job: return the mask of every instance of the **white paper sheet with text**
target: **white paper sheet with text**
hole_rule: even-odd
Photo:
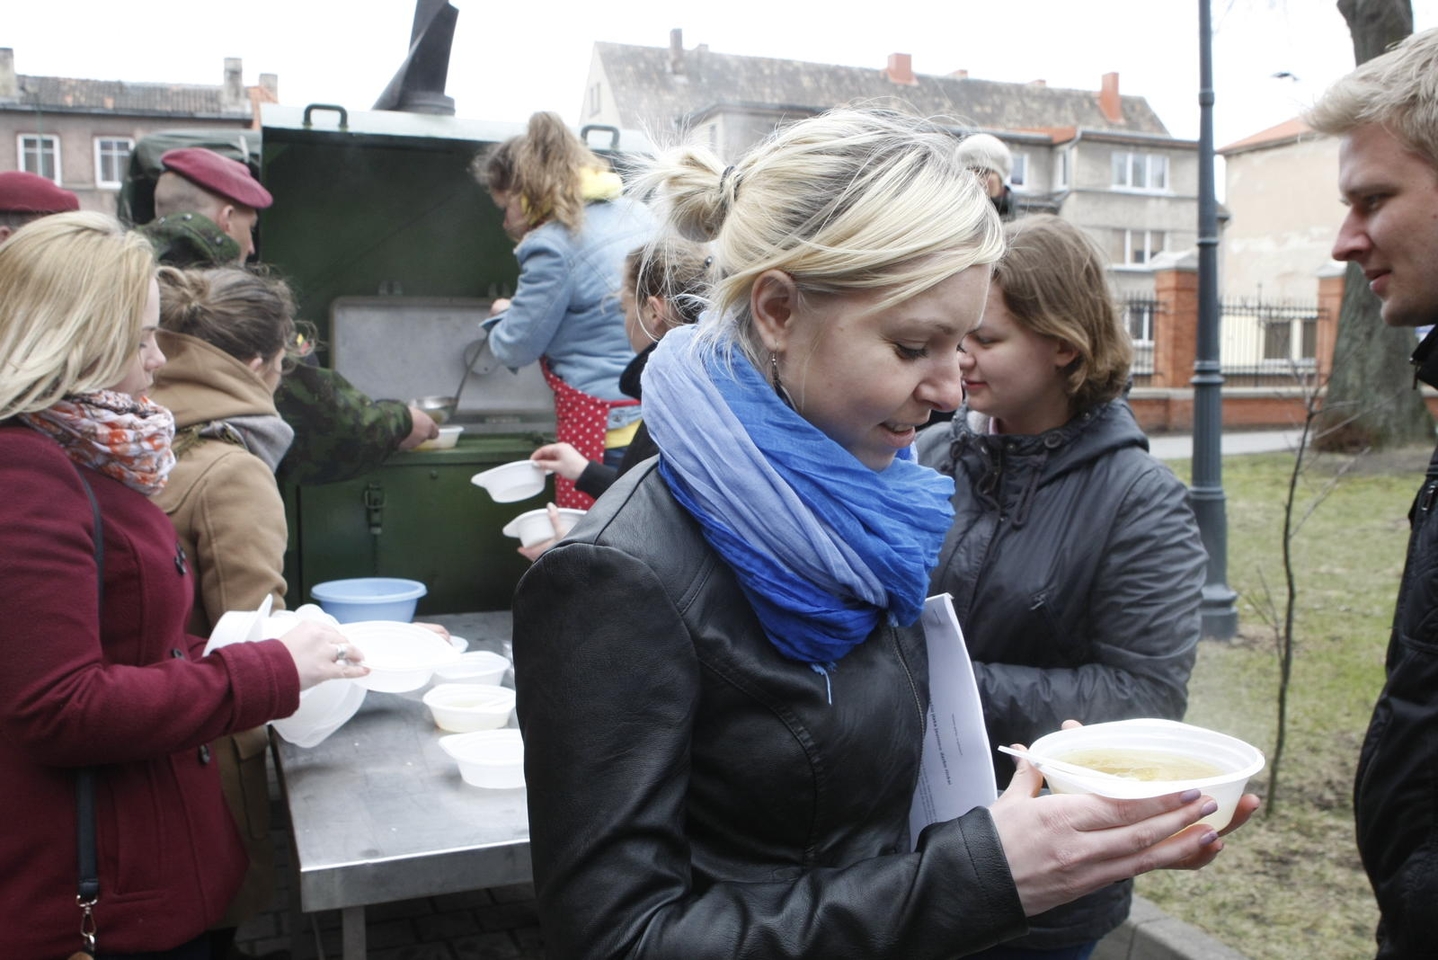
[[[930,699],[919,778],[910,810],[911,843],[916,843],[921,831],[931,823],[957,818],[977,806],[987,806],[997,798],[997,788],[974,674],[961,629],[947,593],[928,598],[921,619],[928,647]]]

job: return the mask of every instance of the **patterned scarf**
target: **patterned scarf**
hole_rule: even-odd
[[[74,462],[110,477],[148,497],[162,490],[175,461],[171,446],[175,428],[171,411],[148,400],[113,391],[98,391],[91,393],[69,395],[45,410],[18,416],[26,424],[56,440]]]
[[[650,357],[642,380],[646,423],[661,452],[659,470],[676,498],[699,521],[707,541],[734,570],[773,645],[787,658],[812,664],[832,664],[866,639],[884,615],[892,623],[910,625],[920,616],[931,572],[952,518],[953,481],[913,461],[912,450],[906,450],[885,469],[876,473],[782,402],[754,366],[737,350],[728,358],[704,358],[692,347],[695,327],[670,330]]]

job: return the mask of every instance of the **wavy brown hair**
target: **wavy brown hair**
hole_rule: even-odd
[[[580,190],[580,172],[585,169],[608,170],[608,164],[590,150],[556,113],[540,112],[531,115],[526,133],[495,145],[480,153],[471,163],[471,172],[489,192],[507,194],[519,192],[533,227],[551,219],[558,221],[573,233],[582,227],[585,203]]]

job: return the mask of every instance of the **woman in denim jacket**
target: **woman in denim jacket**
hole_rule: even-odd
[[[643,204],[622,196],[622,181],[551,112],[532,116],[526,133],[497,145],[476,159],[472,170],[504,214],[505,231],[516,240],[520,274],[514,298],[495,302],[487,325],[489,346],[497,359],[514,369],[539,360],[556,398],[558,439],[572,444],[587,457],[617,465],[641,417],[637,403],[622,393],[618,379],[634,354],[627,340],[618,292],[625,253],[649,240],[654,221]],[[556,497],[562,505],[586,507],[591,501],[560,478]]]

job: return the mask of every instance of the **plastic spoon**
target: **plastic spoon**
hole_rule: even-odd
[[[996,747],[1000,752],[1025,759],[1041,769],[1047,766],[1057,771],[1077,776],[1099,779],[1126,780],[1131,779],[1092,768],[1050,758],[1037,756],[1025,751],[1020,751],[1004,745]]]

